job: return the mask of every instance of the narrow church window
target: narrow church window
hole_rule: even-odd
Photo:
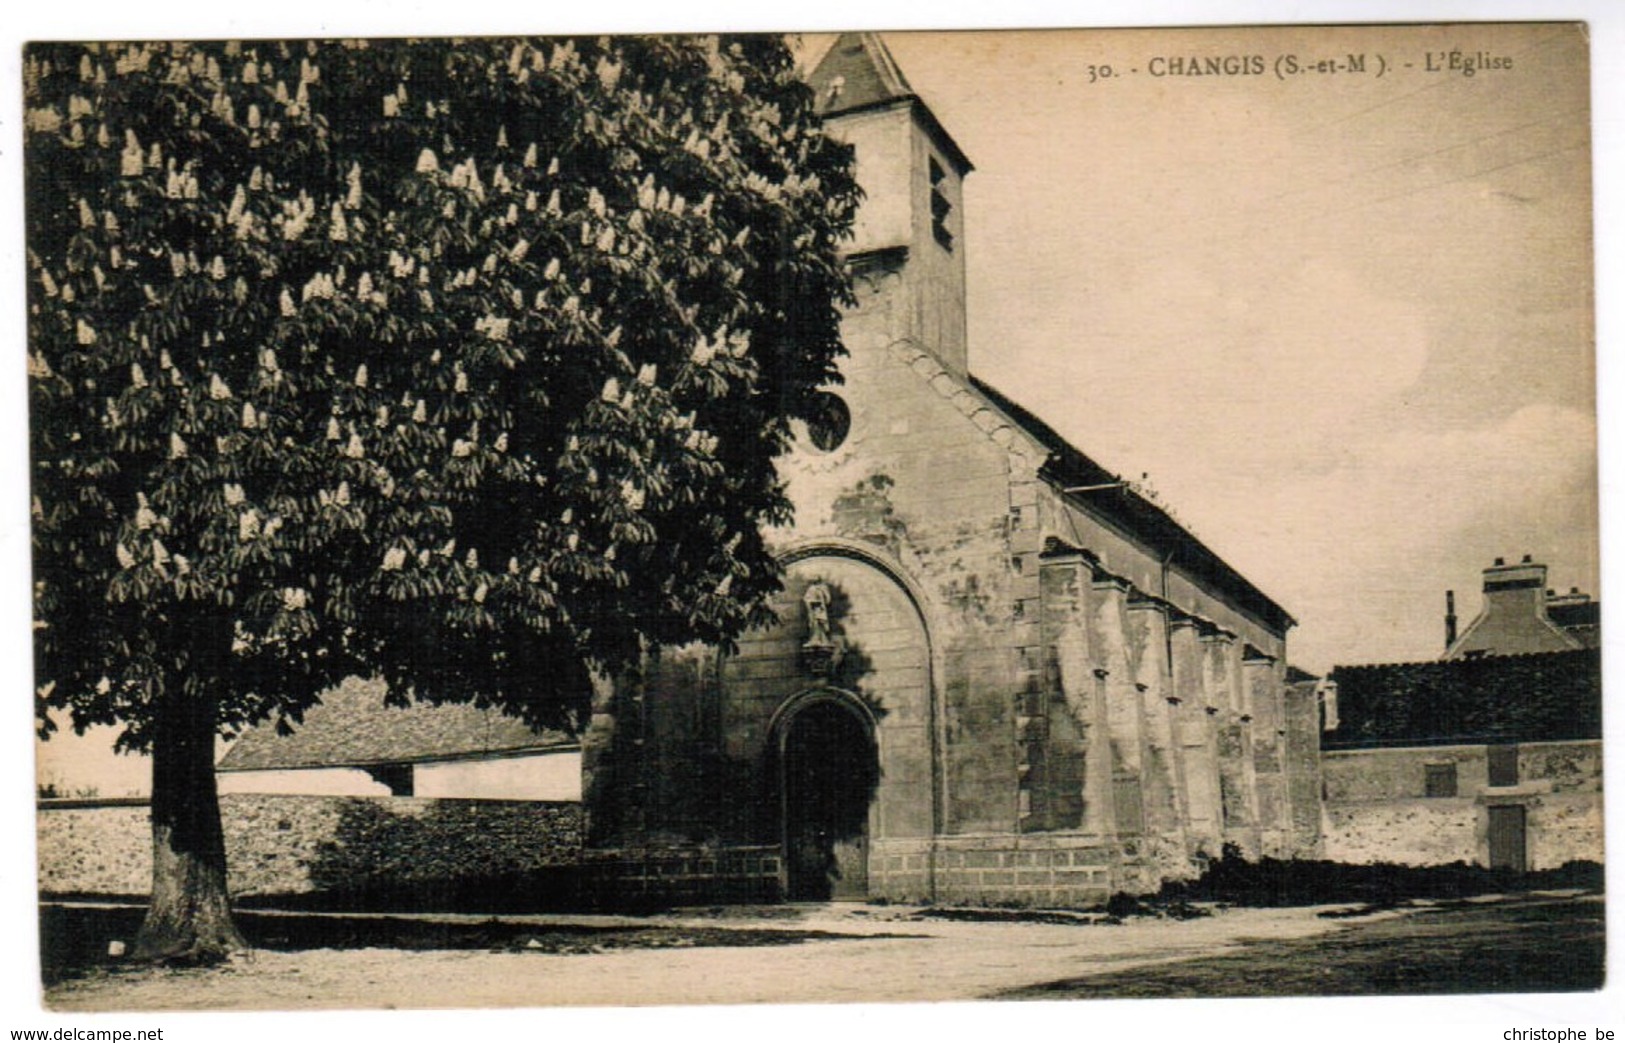
[[[946,173],[935,157],[930,157],[929,162],[929,174],[931,187],[930,198],[932,217],[932,229],[934,237],[945,249],[952,250],[953,236],[948,227],[948,218],[953,208],[946,194]]]
[[[1451,798],[1457,796],[1457,776],[1455,762],[1431,764],[1425,765],[1425,797],[1430,798]]]
[[[832,451],[844,443],[850,431],[851,417],[849,407],[839,396],[829,392],[820,391],[816,393],[813,408],[807,420],[808,440],[815,449],[825,452]]]

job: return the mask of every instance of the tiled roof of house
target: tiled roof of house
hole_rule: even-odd
[[[1170,555],[1172,563],[1233,597],[1237,603],[1282,633],[1295,624],[1294,618],[1180,524],[1163,509],[1125,484],[1110,495],[1091,497],[1088,507],[1135,533],[1161,553]],[[1119,477],[1070,444],[1043,420],[973,375],[970,384],[1051,453],[1040,474],[1065,487],[1108,485],[1122,482]]]
[[[1587,648],[1597,648],[1600,643],[1600,602],[1588,600],[1575,602],[1548,602],[1546,606],[1547,617],[1554,624],[1579,641]]]
[[[1336,667],[1330,678],[1337,683],[1337,728],[1324,737],[1323,748],[1583,740],[1601,738],[1601,674],[1599,650],[1592,649],[1408,663]]]
[[[280,735],[271,721],[246,731],[217,764],[220,771],[237,771],[371,765],[422,761],[521,751],[572,745],[574,740],[559,732],[538,732],[517,718],[467,705],[435,705],[416,703],[403,708],[385,705],[383,682],[350,678],[326,694],[290,734]]]

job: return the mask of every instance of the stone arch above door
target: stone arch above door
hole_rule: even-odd
[[[785,588],[771,603],[779,622],[741,637],[736,653],[723,660],[724,745],[729,756],[765,762],[771,755],[775,722],[823,689],[844,691],[870,717],[881,772],[871,811],[871,835],[881,838],[930,836],[934,830],[934,693],[929,632],[914,591],[886,564],[850,547],[803,547],[786,556]],[[816,586],[824,588],[812,596],[828,619],[822,626],[809,619],[808,593]],[[827,633],[832,650],[807,647],[821,631]]]

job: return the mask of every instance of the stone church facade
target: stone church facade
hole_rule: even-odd
[[[961,182],[972,166],[872,33],[840,37],[811,79],[832,131],[854,144],[865,199],[849,254],[859,300],[845,320],[844,384],[831,390],[828,414],[780,464],[796,507],[795,524],[774,534],[786,575],[774,627],[745,635],[731,654],[698,646],[653,652],[642,670],[601,690],[583,750],[589,862],[620,899],[841,898],[1045,905],[1085,905],[1193,875],[1231,844],[1248,857],[1314,855],[1319,833],[1315,705],[1308,687],[1287,685],[1286,634],[1294,620],[1147,497],[1066,443],[1047,425],[968,372]]]

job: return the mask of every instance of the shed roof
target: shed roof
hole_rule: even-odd
[[[350,678],[324,695],[322,702],[310,710],[290,734],[282,734],[268,721],[246,731],[217,764],[220,771],[271,770],[328,767],[355,767],[529,751],[573,745],[575,740],[561,732],[537,731],[515,717],[469,705],[414,703],[405,707],[387,706],[383,682]]]

